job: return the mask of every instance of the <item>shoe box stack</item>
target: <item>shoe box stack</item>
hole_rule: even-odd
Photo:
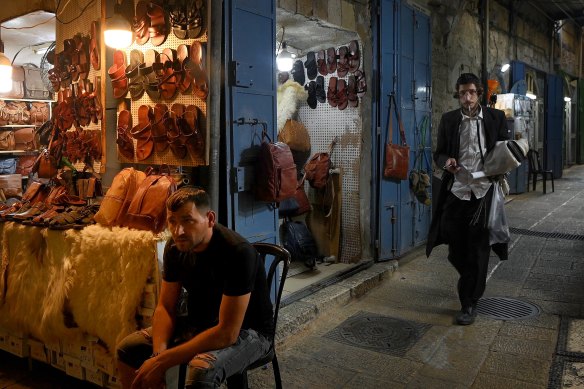
[[[20,331],[14,331],[6,329],[7,328],[0,327],[0,349],[6,351],[19,357],[29,357],[29,352],[28,339],[27,334]]]

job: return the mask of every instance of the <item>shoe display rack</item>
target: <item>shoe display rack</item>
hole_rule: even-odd
[[[91,168],[98,173],[104,173],[106,164],[106,149],[105,122],[102,118],[104,113],[105,91],[104,81],[106,62],[104,57],[105,51],[103,40],[103,28],[106,19],[102,16],[102,1],[95,1],[86,8],[81,4],[73,4],[58,10],[60,21],[69,23],[57,23],[56,30],[56,41],[55,54],[64,51],[65,40],[70,40],[78,34],[88,38],[87,43],[89,47],[90,54],[82,61],[88,65],[86,77],[73,80],[69,86],[59,88],[63,96],[71,96],[74,87],[76,97],[79,101],[84,98],[77,95],[81,92],[89,92],[88,87],[92,89],[99,104],[98,108],[100,112],[96,121],[90,120],[81,126],[79,132],[87,132],[84,137],[89,138],[101,139],[101,149],[99,153],[100,158],[94,158]],[[101,27],[97,32],[99,37],[95,53],[99,53],[99,69],[96,70],[91,60],[92,44],[89,40],[91,36],[91,27],[93,22],[98,22]],[[78,171],[86,170],[86,163],[79,161],[71,161]],[[78,131],[74,123],[66,132],[65,136]],[[53,112],[57,116],[59,93],[55,91],[56,106]],[[72,140],[77,138],[71,135]]]
[[[342,170],[341,181],[342,188],[341,223],[341,244],[339,261],[344,262],[351,262],[360,257],[361,253],[359,190],[359,178],[361,155],[362,131],[361,102],[355,107],[347,104],[343,111],[325,100],[324,102],[316,101],[300,103],[298,115],[300,120],[306,127],[309,133],[311,142],[311,153],[326,151],[333,138],[338,137],[339,141],[332,155],[333,166]],[[323,76],[319,73],[311,80],[305,67],[304,70],[306,90],[310,89],[310,81],[315,81],[318,76],[322,76],[324,80],[323,86],[328,95],[331,79],[339,80],[346,79],[348,84],[351,73],[347,73],[344,77],[340,77],[337,71]],[[315,191],[306,183],[305,189],[312,204],[318,204]],[[341,42],[335,47],[338,52],[339,47],[349,46],[349,42]],[[305,56],[297,59],[305,63],[310,59]],[[363,61],[361,57],[359,69],[363,69]],[[359,46],[363,54],[362,45],[359,41]]]
[[[162,75],[152,76],[153,80],[143,80],[138,82],[152,81],[155,85],[157,76],[160,87],[156,90],[146,88],[144,92],[132,90],[133,80],[128,78],[128,93],[121,96],[131,105],[125,109],[131,114],[131,127],[126,117],[120,121],[120,115],[125,116],[124,110],[118,111],[118,158],[120,162],[153,165],[166,164],[172,166],[199,166],[208,164],[209,146],[209,127],[207,121],[207,99],[195,88],[185,92],[180,91],[180,85],[168,85],[180,82],[180,74],[184,71],[182,59],[196,51],[203,54],[201,68],[197,73],[201,78],[206,77],[208,86],[208,70],[210,66],[208,40],[208,30],[196,38],[179,39],[173,31],[171,13],[167,12],[167,36],[162,44],[156,46],[157,40],[143,38],[144,44],[134,43],[123,50],[125,55],[125,65],[127,70],[134,68],[139,61],[145,61],[143,66],[152,63],[154,51],[159,55],[162,61],[171,60],[175,51],[177,57],[174,61],[173,70],[165,69]],[[205,4],[203,22],[207,30],[210,17],[210,7],[207,1],[192,1],[193,4]],[[120,126],[124,127],[121,131],[127,134],[121,143],[133,142],[133,159],[131,149],[121,150],[120,141]],[[134,0],[135,13],[142,13],[140,1]],[[176,125],[176,120],[183,119],[191,125]],[[196,131],[197,139],[192,139]],[[186,46],[187,53],[181,45]],[[177,73],[174,79],[172,72]],[[108,82],[113,82],[108,76]],[[176,94],[172,89],[176,87]]]

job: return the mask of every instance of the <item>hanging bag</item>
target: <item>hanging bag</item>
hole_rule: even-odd
[[[285,124],[283,128],[278,135],[278,141],[285,143],[289,146],[291,150],[300,151],[309,151],[311,146],[309,133],[306,128],[302,123],[297,121],[293,119],[288,119]]]
[[[337,142],[337,138],[335,137],[329,146],[328,152],[321,152],[314,154],[304,166],[305,178],[314,189],[322,189],[326,187],[328,180],[332,163],[331,158],[334,147]]]
[[[384,177],[392,179],[404,180],[408,178],[410,147],[407,145],[406,138],[403,126],[398,110],[394,94],[390,94],[388,113],[389,117],[388,124],[388,142],[385,148],[385,156]],[[393,117],[392,104],[398,121],[400,135],[401,145],[394,144],[392,139],[393,131]]]

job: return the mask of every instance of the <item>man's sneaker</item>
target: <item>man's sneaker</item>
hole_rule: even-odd
[[[469,325],[474,323],[477,313],[475,308],[471,306],[469,307],[463,307],[460,312],[456,315],[456,320],[457,324],[462,325]]]

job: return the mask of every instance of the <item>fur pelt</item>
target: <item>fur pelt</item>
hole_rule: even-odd
[[[42,341],[49,342],[58,339],[72,339],[80,337],[84,333],[98,337],[112,350],[123,337],[138,328],[135,317],[147,279],[152,276],[157,263],[155,237],[151,232],[115,227],[110,229],[96,225],[87,227],[82,230],[55,231],[11,223],[4,223],[2,246],[2,258],[9,263],[6,301],[0,308],[0,324],[10,329],[24,331]],[[67,314],[78,327],[72,329],[65,319]]]
[[[284,83],[278,86],[277,91],[277,128],[279,133],[284,126],[287,120],[293,118],[298,109],[298,104],[299,102],[307,99],[308,93],[301,85],[294,81],[289,79]]]

